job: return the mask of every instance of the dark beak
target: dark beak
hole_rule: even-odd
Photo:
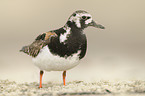
[[[97,27],[95,28],[105,29],[105,27],[101,25],[96,23],[96,22],[92,20],[92,22],[88,25],[90,26]]]

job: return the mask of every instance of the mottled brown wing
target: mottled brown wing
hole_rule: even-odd
[[[54,32],[46,32],[44,33],[43,33],[37,37],[35,41],[31,44],[27,46],[25,46],[19,51],[21,51],[33,57],[36,57],[39,53],[42,48],[50,43],[52,39],[56,38],[57,36],[58,35]]]

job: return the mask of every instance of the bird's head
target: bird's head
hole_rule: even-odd
[[[82,10],[77,10],[79,11],[75,11],[69,18],[67,23],[69,23],[67,24],[71,26],[71,24],[75,24],[76,27],[81,29],[88,28],[86,27],[91,26],[102,29],[105,29],[105,27],[99,24],[98,24],[93,20],[91,15],[87,12]]]

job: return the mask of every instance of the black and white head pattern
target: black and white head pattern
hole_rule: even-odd
[[[81,10],[77,10],[79,11],[74,12],[69,18],[67,22],[63,28],[65,31],[64,33],[61,33],[60,38],[60,43],[64,43],[65,45],[65,42],[69,36],[70,33],[71,35],[72,27],[71,28],[72,24],[74,26],[75,24],[76,27],[75,28],[74,30],[74,27],[73,28],[74,31],[76,29],[81,29],[82,30],[87,27],[89,26],[89,25],[92,21],[92,17],[88,12]]]
[[[60,38],[60,43],[62,43],[62,41],[65,45],[65,42],[72,32],[73,33],[83,33],[83,32],[82,30],[88,27],[89,26],[90,26],[101,29],[105,29],[105,27],[100,24],[97,23],[93,20],[91,15],[87,12],[82,10],[77,10],[79,11],[74,12],[69,18],[67,22],[63,28],[65,32],[63,33],[61,33]]]
[[[83,29],[89,26],[89,25],[92,21],[92,17],[88,12],[81,10],[77,10],[79,11],[74,12],[70,17],[68,21],[73,22],[75,23],[78,28],[82,28]]]

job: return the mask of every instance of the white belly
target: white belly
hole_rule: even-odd
[[[81,51],[80,50],[76,53],[71,56],[67,57],[66,59],[57,55],[53,55],[50,51],[46,45],[45,47],[42,48],[44,49],[41,49],[37,57],[36,57],[32,59],[35,65],[41,69],[39,70],[54,71],[62,71],[70,69],[76,66],[77,64],[78,66],[79,60],[79,56],[77,55],[79,55]]]

